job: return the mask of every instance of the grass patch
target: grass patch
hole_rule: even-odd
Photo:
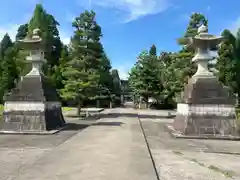
[[[208,168],[216,172],[219,172],[225,175],[226,177],[233,178],[233,177],[235,173],[232,171],[223,170],[215,166],[211,165],[208,167]]]
[[[1,118],[4,110],[4,105],[0,105],[0,120],[3,119]]]
[[[64,112],[69,111],[75,109],[71,107],[62,107],[62,111],[66,111]]]

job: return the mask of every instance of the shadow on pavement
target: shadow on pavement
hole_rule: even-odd
[[[124,124],[125,123],[119,122],[98,122],[91,125],[96,126],[120,126]]]
[[[107,114],[102,114],[100,115],[102,119],[103,118],[110,118],[125,117],[129,117],[144,118],[158,119],[161,118],[173,118],[176,116],[174,115],[169,114],[163,115],[153,115],[141,114],[125,113],[109,113]]]
[[[82,130],[88,127],[89,125],[84,124],[72,123],[66,123],[66,128],[62,130],[65,131],[77,131]]]
[[[65,131],[79,131],[84,129],[90,126],[120,126],[124,124],[125,123],[119,122],[97,122],[90,124],[86,124],[72,123],[68,123],[66,124],[66,128],[62,130]]]

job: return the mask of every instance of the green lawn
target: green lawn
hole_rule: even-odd
[[[1,122],[2,118],[1,119],[2,115],[4,109],[4,106],[2,105],[0,105],[0,120]]]
[[[2,105],[0,105],[0,113],[1,115],[4,109],[4,106]]]
[[[62,111],[66,111],[64,112],[72,110],[74,108],[70,107],[62,107]]]

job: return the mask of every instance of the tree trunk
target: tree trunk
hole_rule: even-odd
[[[97,108],[100,108],[100,100],[96,100],[96,104]]]
[[[148,98],[144,98],[145,104],[145,108],[148,109],[149,107],[149,98],[147,97]]]
[[[78,102],[77,109],[77,116],[80,117],[81,111],[81,102]]]
[[[235,95],[237,96],[236,99],[236,107],[239,107],[240,106],[239,102],[240,104],[240,93],[239,92]]]
[[[112,109],[112,101],[109,101],[109,108]]]

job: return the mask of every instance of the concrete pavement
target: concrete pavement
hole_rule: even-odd
[[[110,118],[105,117],[92,126],[85,129],[74,136],[57,147],[50,150],[42,151],[39,156],[33,162],[25,163],[16,171],[11,176],[8,180],[58,180],[136,180],[157,180],[157,179],[149,153],[137,117],[122,117]]]
[[[173,139],[164,129],[164,125],[171,122],[173,120],[164,118],[168,114],[164,111],[138,111],[130,109],[112,109],[102,112],[101,119],[96,121],[92,120],[78,121],[70,120],[71,126],[67,129],[55,135],[46,136],[20,135],[0,135],[0,180],[89,180],[158,180],[158,176],[162,180],[217,180],[240,179],[240,174],[238,170],[240,159],[240,142],[228,141]]]

